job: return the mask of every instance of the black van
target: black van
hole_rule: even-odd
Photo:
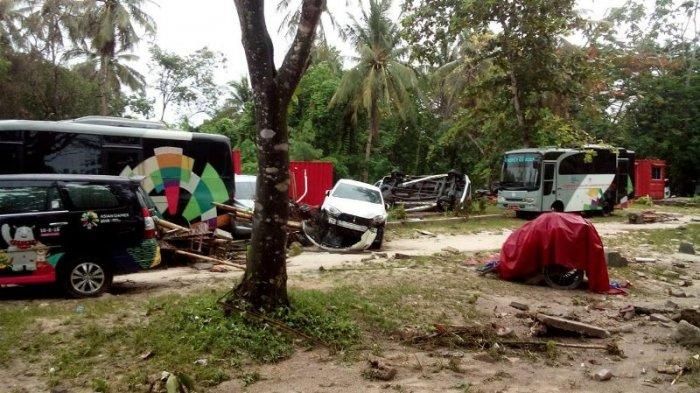
[[[152,215],[156,211],[152,202],[140,186],[140,179],[109,176],[72,175],[0,175],[0,285],[25,285],[58,283],[71,295],[77,297],[97,296],[109,288],[114,274],[134,272],[160,264],[160,251],[156,238],[155,224]]]

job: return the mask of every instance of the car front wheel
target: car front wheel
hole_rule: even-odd
[[[64,269],[60,278],[62,286],[67,293],[74,297],[92,297],[99,296],[111,287],[113,277],[111,272],[102,261],[89,258],[81,258],[76,260]]]
[[[380,250],[382,246],[384,233],[384,227],[383,226],[377,228],[377,234],[375,239],[372,244],[369,248],[371,250]]]

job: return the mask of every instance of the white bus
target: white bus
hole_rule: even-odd
[[[633,177],[630,172],[634,166],[634,152],[625,149],[599,146],[585,146],[578,149],[550,148],[532,148],[515,150],[504,153],[501,177],[498,194],[498,205],[505,209],[515,210],[517,216],[524,217],[545,211],[584,212],[598,211],[609,212],[613,210],[614,206],[625,202],[634,196]]]

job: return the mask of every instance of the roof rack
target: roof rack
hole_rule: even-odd
[[[105,116],[86,116],[71,120],[67,121],[78,123],[100,125],[149,129],[167,129],[168,127],[165,123],[158,121],[150,121],[117,117]]]

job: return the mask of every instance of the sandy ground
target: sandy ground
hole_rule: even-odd
[[[408,239],[397,239],[386,243],[382,251],[390,255],[398,253],[414,256],[421,256],[432,255],[447,247],[451,247],[466,253],[485,251],[498,250],[512,231],[508,230],[461,235],[438,235],[434,237],[426,236]],[[212,279],[221,280],[241,276],[241,272],[236,270],[226,273],[214,273],[206,271],[200,271],[187,267],[177,267],[166,269],[121,276],[115,278],[115,284],[128,286],[135,285],[140,287],[149,286],[157,287],[168,286],[167,282],[179,286],[182,282],[207,281]],[[318,270],[321,266],[328,268],[358,263],[369,256],[370,252],[352,253],[333,253],[311,249],[307,249],[302,254],[288,259],[288,274],[295,274]],[[672,222],[637,225],[622,223],[600,223],[595,225],[601,236],[610,235],[641,230],[672,229],[686,224],[691,221],[691,217],[686,216]]]
[[[625,332],[612,335],[626,356],[617,357],[598,350],[580,349],[562,349],[556,361],[548,362],[528,357],[527,351],[519,351],[498,362],[490,362],[485,352],[461,350],[457,348],[421,348],[403,345],[388,337],[378,337],[377,342],[382,346],[380,353],[370,354],[370,349],[360,350],[353,361],[344,361],[344,356],[319,349],[308,351],[298,350],[292,357],[279,363],[248,367],[247,372],[258,371],[262,380],[245,387],[240,379],[233,379],[214,388],[213,392],[316,392],[331,393],[354,392],[502,392],[506,393],[545,392],[698,392],[684,383],[671,385],[674,376],[658,374],[655,370],[657,366],[687,358],[695,354],[671,342],[670,336],[673,328],[640,316],[626,322],[618,317],[618,310],[628,304],[643,305],[665,308],[668,299],[683,307],[697,307],[700,294],[700,263],[689,263],[687,274],[696,276],[695,285],[684,289],[692,298],[669,298],[665,292],[674,285],[649,275],[634,282],[641,295],[627,297],[596,295],[581,291],[558,291],[547,287],[527,286],[486,278],[496,285],[506,285],[506,290],[483,291],[475,306],[483,312],[490,313],[490,320],[483,322],[511,327],[518,337],[527,339],[529,332],[528,320],[517,316],[518,311],[508,306],[513,300],[529,304],[531,309],[553,315],[572,317],[613,330],[624,328]],[[112,295],[144,296],[175,291],[187,291],[209,286],[220,287],[241,275],[240,271],[217,273],[185,267],[167,269],[117,277]],[[510,233],[510,229],[480,234],[423,236],[410,239],[398,239],[388,242],[382,252],[412,255],[432,255],[449,246],[465,253],[498,250]],[[358,265],[372,253],[343,254],[307,250],[300,255],[289,259],[290,283],[303,287],[308,278],[316,276],[320,267],[328,268]],[[23,387],[22,392],[45,391],[29,365],[13,365],[0,373],[4,382],[0,383],[0,393],[14,387]],[[632,225],[621,223],[600,223],[595,226],[603,237],[631,231],[676,228],[690,221],[689,216],[675,222],[645,225]],[[398,371],[395,378],[387,382],[367,380],[361,375],[367,364],[366,358],[380,356],[381,360]],[[615,375],[610,382],[597,382],[590,376],[604,367],[610,369]],[[565,342],[596,344],[606,341],[594,339],[556,338]],[[673,257],[658,255],[661,264],[671,265]],[[20,302],[28,294],[20,291],[12,295]],[[471,267],[468,274],[478,280]]]

